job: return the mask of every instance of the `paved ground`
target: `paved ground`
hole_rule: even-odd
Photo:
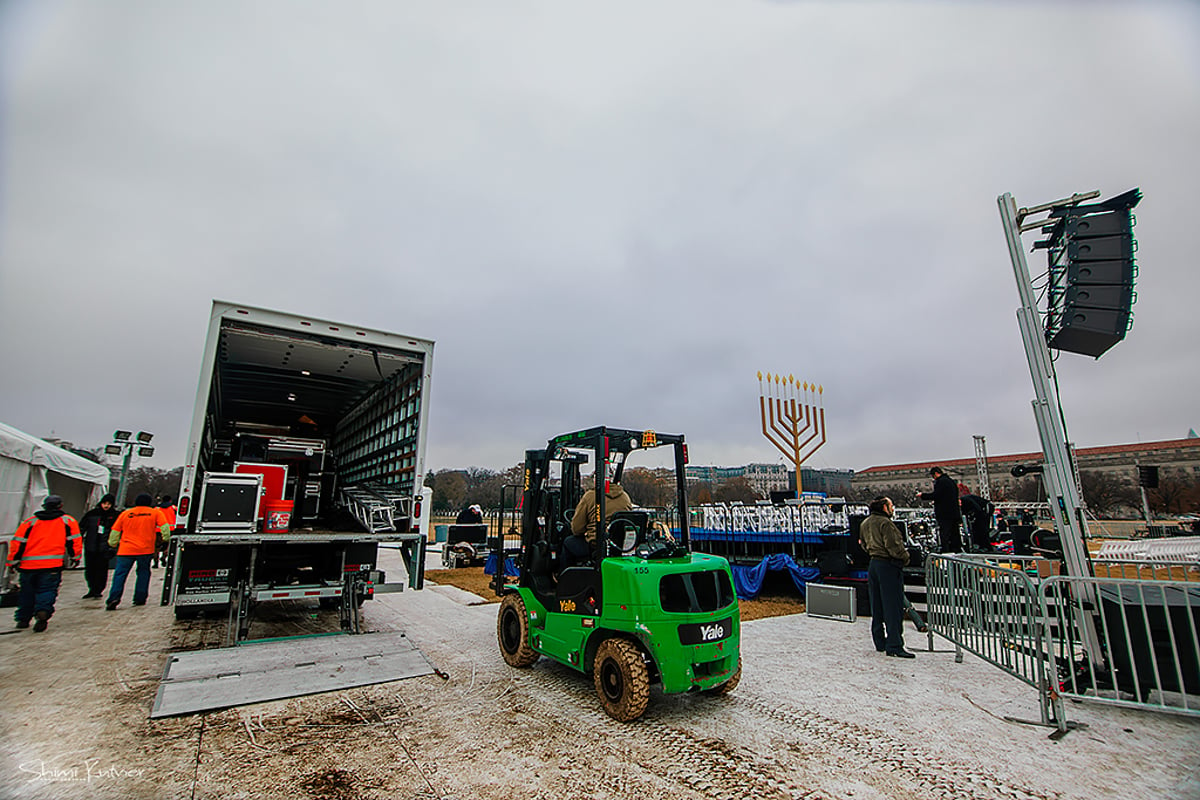
[[[221,643],[223,623],[175,623],[170,609],[152,606],[104,612],[100,601],[82,601],[82,573],[66,576],[60,609],[46,633],[17,632],[0,636],[3,714],[0,718],[0,798],[483,798],[883,798],[1200,798],[1200,721],[1090,705],[1070,705],[1069,717],[1088,726],[1055,742],[1046,728],[1004,720],[1038,718],[1035,692],[970,656],[960,665],[944,641],[910,661],[884,658],[872,649],[867,625],[795,616],[758,620],[743,626],[743,682],[730,697],[653,696],[647,715],[636,724],[617,724],[600,711],[589,681],[544,659],[529,670],[513,670],[499,658],[494,638],[496,606],[470,605],[472,597],[446,587],[387,596],[364,607],[370,629],[406,632],[445,677],[435,676],[152,722],[149,713],[168,652]],[[291,605],[274,609],[276,630],[331,630],[336,621],[312,607]],[[923,647],[926,639],[910,632],[909,645]]]

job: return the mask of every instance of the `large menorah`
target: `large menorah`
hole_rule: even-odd
[[[760,393],[760,408],[764,435],[795,466],[795,487],[797,499],[802,497],[801,464],[826,442],[826,432],[822,401],[823,387],[799,381],[792,376],[766,375],[766,391],[763,390],[763,374],[759,371]]]

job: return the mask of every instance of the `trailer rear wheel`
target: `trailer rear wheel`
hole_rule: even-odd
[[[649,698],[649,673],[641,652],[633,642],[617,638],[612,638],[600,643],[595,657],[594,676],[595,687],[603,708],[612,717],[622,722],[635,720],[645,712]]]
[[[739,661],[736,669],[730,678],[725,682],[707,690],[707,693],[716,695],[725,694],[733,691],[737,686],[740,681],[742,666],[740,655],[739,656]]]
[[[529,628],[526,608],[520,593],[512,592],[504,596],[499,610],[497,624],[497,637],[502,657],[511,667],[528,667],[537,661],[539,654],[529,645]]]

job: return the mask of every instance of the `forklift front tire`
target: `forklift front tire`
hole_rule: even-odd
[[[505,595],[501,603],[497,623],[497,637],[502,657],[510,666],[523,668],[533,665],[540,656],[529,644],[529,629],[527,611],[521,595],[515,591]]]
[[[595,655],[594,681],[597,694],[606,713],[615,719],[624,722],[636,720],[645,712],[649,698],[649,673],[641,651],[630,641],[618,638],[610,638],[600,644]]]

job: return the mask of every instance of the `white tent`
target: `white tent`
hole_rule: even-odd
[[[0,540],[7,541],[21,521],[40,509],[46,496],[55,493],[63,498],[65,511],[77,518],[96,504],[109,487],[110,473],[108,468],[4,424],[0,422]]]

